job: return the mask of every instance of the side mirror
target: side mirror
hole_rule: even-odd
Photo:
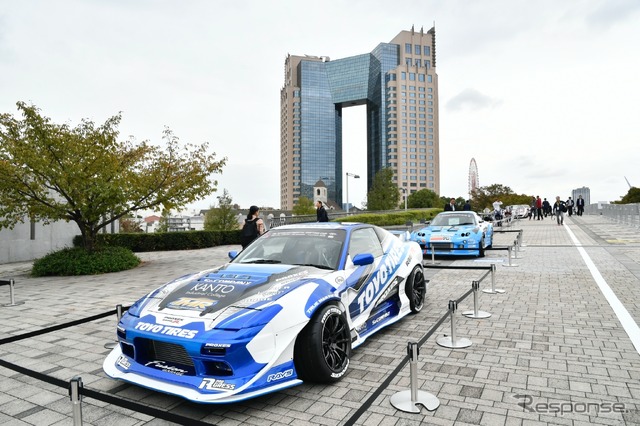
[[[370,253],[363,253],[356,255],[353,259],[353,264],[358,266],[362,266],[371,264],[374,262],[374,258],[372,254]]]
[[[232,261],[238,255],[238,251],[234,250],[228,252],[228,256]]]

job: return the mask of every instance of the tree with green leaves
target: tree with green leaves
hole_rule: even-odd
[[[300,196],[297,203],[294,206],[292,212],[297,215],[306,215],[313,214],[317,211],[312,200],[305,196]]]
[[[428,189],[423,189],[410,194],[407,200],[407,204],[409,208],[429,208],[436,207],[441,208],[440,196],[433,191]]]
[[[128,214],[120,218],[119,223],[119,228],[120,232],[125,233],[139,233],[144,232],[141,226],[142,220],[142,216],[135,216],[132,214]]]
[[[11,227],[27,218],[47,223],[60,220],[75,222],[79,227],[85,249],[90,252],[95,251],[96,237],[101,229],[137,210],[153,209],[160,206],[165,210],[182,207],[214,192],[218,182],[210,180],[212,175],[221,171],[227,159],[215,160],[215,153],[207,153],[208,145],[179,144],[179,139],[166,127],[163,133],[164,150],[145,141],[136,144],[132,138],[118,142],[121,114],[113,116],[100,126],[85,118],[74,128],[66,124],[55,124],[35,106],[20,102],[16,105],[22,115],[21,119],[6,113],[0,115],[0,227]]]
[[[631,187],[626,195],[621,198],[621,200],[612,202],[614,204],[623,204],[640,203],[640,188],[635,187]]]
[[[235,230],[239,228],[239,225],[236,213],[233,207],[232,198],[226,188],[223,191],[222,195],[218,196],[218,206],[208,210],[205,216],[204,229],[208,231],[224,231]]]
[[[367,206],[368,210],[376,211],[377,210],[389,210],[397,208],[400,198],[400,193],[398,187],[393,181],[393,170],[390,168],[384,168],[377,172],[373,180],[372,186],[367,195]]]
[[[471,198],[472,209],[475,211],[481,211],[486,208],[493,210],[492,203],[497,200],[502,201],[503,208],[509,205],[517,205],[522,204],[529,205],[532,195],[516,194],[510,187],[499,184],[493,184],[491,185],[477,188],[476,190],[472,191]]]

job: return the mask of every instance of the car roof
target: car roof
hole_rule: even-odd
[[[282,229],[284,230],[297,229],[354,229],[354,228],[366,226],[374,226],[368,224],[356,222],[312,222],[308,223],[305,223],[282,225],[272,229]]]

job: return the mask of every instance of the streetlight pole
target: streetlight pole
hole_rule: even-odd
[[[407,209],[407,196],[406,192],[407,192],[406,188],[402,188],[401,186],[400,190],[401,189],[403,193],[404,202],[404,206],[405,212]]]
[[[349,214],[349,210],[350,210],[349,206],[350,206],[349,202],[348,187],[348,179],[350,176],[354,178],[355,179],[359,179],[360,177],[359,175],[347,172],[346,173],[346,202],[347,214]]]

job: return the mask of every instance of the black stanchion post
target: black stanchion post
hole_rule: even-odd
[[[499,294],[505,293],[505,290],[501,289],[496,289],[495,287],[496,273],[496,266],[495,264],[491,264],[491,289],[484,289],[483,292],[491,294],[501,293]]]
[[[14,289],[15,285],[15,281],[12,279],[8,280],[0,280],[0,285],[9,285],[10,289],[10,303],[6,304],[2,304],[1,306],[9,307],[12,306],[16,306],[24,304],[26,302],[16,302],[15,299],[15,291]]]
[[[83,386],[81,377],[75,375],[70,381],[69,393],[72,404],[73,420],[74,426],[82,426],[82,409],[81,405],[82,397],[80,393],[80,390]]]
[[[409,342],[407,346],[407,351],[410,358],[410,390],[398,392],[390,397],[390,403],[397,409],[406,412],[419,413],[420,409],[415,405],[419,404],[423,405],[427,410],[432,411],[438,408],[440,404],[438,398],[431,394],[417,389],[417,358],[419,354],[418,344],[414,342]]]
[[[478,281],[472,281],[473,297],[474,311],[466,311],[461,314],[469,318],[480,319],[488,318],[492,315],[490,313],[479,310],[479,298],[478,294],[480,282]]]
[[[469,339],[463,338],[458,339],[456,335],[455,322],[455,312],[457,309],[457,301],[451,299],[448,306],[450,315],[451,331],[451,335],[442,337],[437,339],[436,343],[441,346],[451,348],[464,348],[472,345],[472,343]]]
[[[118,324],[121,318],[122,318],[123,312],[123,307],[121,304],[117,304],[119,305],[116,305],[116,310],[117,322]],[[104,343],[104,348],[106,349],[112,349],[116,347],[118,343],[117,340],[113,342]]]

